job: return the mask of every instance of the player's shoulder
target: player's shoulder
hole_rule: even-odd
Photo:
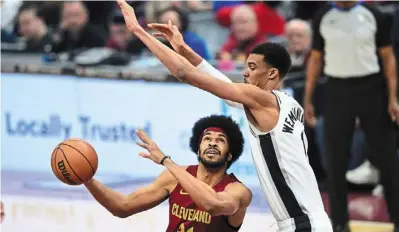
[[[262,89],[259,87],[251,84],[241,83],[235,83],[240,89],[240,90],[245,92],[247,95],[252,97],[257,103],[260,107],[266,107],[273,106],[275,102],[275,98],[272,92],[273,91]]]
[[[286,102],[297,103],[299,104],[293,96],[285,90],[272,90],[271,92],[274,96],[276,99],[278,104],[280,105]]]

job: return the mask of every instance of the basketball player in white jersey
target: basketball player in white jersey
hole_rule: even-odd
[[[328,232],[332,231],[331,223],[324,209],[315,176],[309,163],[307,155],[307,141],[304,133],[303,114],[303,109],[293,98],[279,91],[281,79],[286,75],[290,68],[291,61],[286,49],[277,44],[269,43],[261,44],[254,48],[247,60],[247,68],[244,74],[245,83],[233,83],[184,44],[180,32],[170,22],[166,25],[153,24],[148,26],[159,31],[161,35],[168,38],[177,53],[166,46],[144,30],[138,23],[134,10],[123,0],[117,0],[122,10],[128,29],[138,37],[169,70],[177,79],[207,91],[223,99],[243,105],[250,127],[251,134],[250,138],[252,154],[262,188],[281,232]]]

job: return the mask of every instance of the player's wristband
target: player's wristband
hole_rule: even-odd
[[[171,159],[171,157],[169,156],[165,156],[161,159],[160,164],[163,165],[164,165],[164,161],[167,159]]]

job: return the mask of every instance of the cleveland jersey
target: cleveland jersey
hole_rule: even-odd
[[[166,232],[229,232],[238,231],[239,229],[229,225],[227,216],[212,216],[200,208],[196,204],[182,187],[179,183],[171,193],[169,199],[169,224]],[[217,184],[212,188],[217,192],[222,192],[228,184],[239,181],[233,174],[228,174]],[[189,166],[186,171],[195,177],[196,177],[198,166]]]
[[[319,225],[329,223],[327,214],[325,212],[315,175],[308,161],[307,150],[308,146],[306,136],[304,132],[304,110],[295,99],[280,91],[272,91],[278,101],[280,112],[277,124],[271,132],[261,132],[249,122],[250,132],[251,132],[250,139],[251,150],[260,183],[272,212],[279,226],[280,231],[286,231],[281,228],[286,226],[288,231],[294,230],[288,228],[304,229],[300,231],[315,231],[315,223]],[[318,218],[313,220],[311,215]],[[312,222],[316,220],[320,222]]]

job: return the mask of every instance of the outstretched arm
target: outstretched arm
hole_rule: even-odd
[[[199,70],[213,77],[229,83],[233,83],[230,78],[229,78],[221,72],[215,68],[204,59],[190,47],[185,43],[183,36],[180,32],[177,27],[173,27],[171,23],[166,24],[152,23],[147,26],[159,32],[154,33],[155,36],[159,36],[167,39],[172,46],[174,50],[182,56],[194,66]],[[231,100],[224,100],[228,105],[239,108],[243,108],[242,104],[230,101]]]
[[[243,84],[239,84],[227,83],[202,72],[198,70],[184,58],[166,46],[149,34],[138,24],[133,8],[127,4],[124,0],[117,0],[120,6],[125,19],[126,24],[129,30],[135,34],[171,72],[173,76],[182,81],[185,82],[209,92],[221,98],[240,103],[251,108],[255,108],[259,107],[258,100],[262,101],[263,91],[254,86]]]
[[[84,184],[94,198],[105,208],[116,217],[125,218],[140,212],[153,208],[163,202],[169,195],[168,186],[172,185],[176,182],[173,176],[168,171],[164,171],[153,183],[147,186],[143,187],[128,195],[124,195],[111,189],[94,179],[93,179]]]

